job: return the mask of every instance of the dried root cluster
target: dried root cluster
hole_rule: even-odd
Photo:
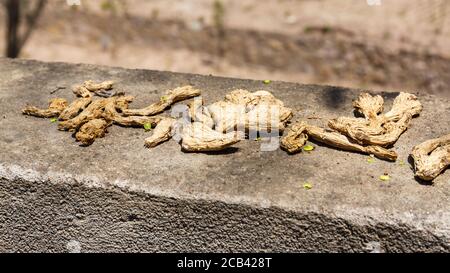
[[[264,91],[257,91],[252,93],[246,90],[238,89],[231,92],[225,96],[224,100],[216,102],[206,107],[202,100],[195,100],[188,105],[189,109],[189,115],[192,123],[184,127],[181,136],[183,150],[193,152],[216,151],[226,148],[238,142],[251,132],[256,134],[264,132],[271,133],[282,132],[286,124],[293,115],[292,110],[284,106],[283,102],[275,98],[270,92]]]
[[[450,134],[448,134],[439,138],[429,140],[422,143],[414,147],[412,151],[411,156],[413,158],[416,177],[426,181],[431,181],[444,171],[450,164]]]
[[[130,96],[126,96],[122,93],[113,92],[113,82],[109,81],[100,83],[96,83],[92,81],[87,81],[82,85],[73,87],[73,92],[78,98],[69,104],[65,99],[56,98],[51,100],[47,109],[42,109],[32,106],[28,106],[23,110],[23,114],[45,118],[55,118],[59,119],[58,130],[74,132],[76,140],[81,142],[84,145],[90,145],[98,138],[104,137],[107,132],[107,128],[113,124],[115,124],[126,127],[142,127],[147,124],[155,128],[152,136],[145,140],[146,146],[153,147],[169,139],[172,126],[175,120],[169,117],[158,115],[174,103],[181,100],[194,97],[199,95],[200,91],[190,86],[179,87],[173,90],[169,90],[166,95],[162,97],[160,101],[149,106],[143,109],[129,109],[129,104],[133,101],[134,97]],[[102,97],[94,100],[94,95]]]
[[[366,93],[362,93],[353,103],[355,110],[364,117],[345,117],[329,120],[328,125],[331,129],[324,129],[301,122],[294,124],[289,130],[286,136],[281,139],[281,147],[290,153],[299,152],[309,137],[315,140],[340,149],[368,154],[372,154],[382,159],[393,161],[397,160],[397,154],[393,151],[388,149],[397,141],[400,136],[407,128],[413,116],[417,115],[421,112],[422,108],[421,104],[414,95],[407,93],[400,93],[395,99],[391,110],[383,114],[384,99],[380,96],[372,96]]]
[[[98,138],[104,137],[109,126],[115,124],[126,127],[141,127],[150,125],[154,129],[152,135],[145,140],[145,146],[151,148],[170,139],[179,128],[182,150],[189,152],[205,152],[222,150],[242,140],[246,132],[280,131],[284,130],[286,122],[292,117],[292,110],[285,107],[283,103],[267,91],[259,91],[252,93],[245,90],[235,90],[228,94],[223,101],[217,102],[209,106],[204,106],[202,98],[196,99],[188,104],[189,123],[183,124],[171,117],[159,115],[174,103],[195,97],[200,95],[200,91],[191,86],[183,86],[168,91],[159,101],[141,109],[130,109],[129,105],[135,98],[123,94],[113,92],[113,82],[109,81],[100,83],[89,81],[73,88],[73,92],[78,98],[69,104],[65,99],[51,99],[48,109],[42,109],[32,106],[27,106],[22,112],[27,115],[46,118],[55,118],[59,119],[58,130],[75,132],[75,138],[85,145],[90,145]],[[94,100],[94,95],[102,97]]]

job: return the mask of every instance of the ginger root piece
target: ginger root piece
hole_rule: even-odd
[[[382,112],[383,110],[384,100],[380,95],[372,96],[370,94],[366,93],[362,93],[357,99],[353,101],[353,106],[357,112],[358,112],[364,116],[367,120],[376,120],[378,116],[378,114]]]
[[[438,138],[429,140],[415,146],[412,151],[411,155],[414,161],[414,165],[415,173],[416,177],[426,181],[431,181],[444,171],[450,164],[450,134]]]
[[[47,109],[40,109],[36,107],[32,106],[27,106],[22,112],[23,114],[37,117],[46,118],[51,118],[58,117],[61,113],[67,106],[68,104],[67,100],[60,98],[50,99],[49,105]]]
[[[126,116],[150,116],[158,114],[162,112],[173,104],[180,101],[195,97],[200,95],[200,90],[196,89],[191,86],[185,86],[179,87],[168,91],[165,96],[161,97],[160,101],[152,104],[145,108],[139,109],[125,109],[122,113]]]
[[[353,105],[357,111],[363,114],[366,118],[347,118],[343,117],[330,120],[328,124],[329,127],[349,137],[356,142],[362,145],[376,145],[386,147],[393,145],[398,139],[402,133],[406,131],[413,116],[418,114],[422,111],[422,106],[415,95],[401,92],[395,99],[391,110],[385,114],[380,114],[383,108],[383,100],[381,96],[372,96],[366,93],[361,94],[358,99],[353,102]]]
[[[292,110],[284,106],[283,102],[277,99],[270,93],[266,91],[259,91],[252,93],[246,90],[239,89],[231,92],[225,96],[225,100],[214,103],[208,107],[215,124],[215,130],[223,133],[235,130],[248,132],[251,131],[259,132],[263,131],[270,132],[276,129],[283,131],[285,127],[285,123],[293,116]]]
[[[66,108],[62,112],[59,116],[59,120],[65,121],[74,118],[92,102],[92,98],[79,98],[74,101]]]
[[[152,124],[150,125],[155,126],[160,122],[162,118],[157,116],[150,117],[140,116],[130,116],[126,117],[121,115],[118,111],[123,111],[127,109],[128,105],[134,98],[131,96],[120,96],[118,97],[114,97],[106,99],[106,103],[102,115],[103,118],[116,124],[126,127],[142,127],[146,124]]]
[[[100,90],[108,90],[112,89],[114,82],[112,81],[105,81],[100,83],[96,83],[91,80],[87,80],[89,81],[84,82],[83,86],[90,91],[93,92]]]
[[[75,136],[76,140],[81,142],[84,145],[90,145],[94,142],[96,138],[101,138],[105,136],[107,129],[107,127],[111,124],[109,123],[103,119],[93,119],[83,125],[76,134]]]
[[[352,142],[345,136],[337,132],[330,131],[314,126],[309,125],[303,122],[294,124],[289,130],[288,133],[281,141],[281,147],[285,150],[291,153],[298,152],[306,142],[309,137],[317,141],[342,150],[358,152],[366,154],[372,154],[381,159],[395,161],[398,157],[396,153],[394,152],[378,146],[362,146]]]
[[[308,136],[306,133],[306,128],[307,124],[303,122],[299,122],[301,123],[296,123],[292,125],[290,129],[288,131],[287,135],[281,138],[281,140],[280,145],[282,149],[290,153],[294,153],[299,152],[304,145],[305,145],[308,138]]]
[[[214,124],[214,120],[212,119],[211,114],[208,109],[208,108],[204,106],[204,102],[203,99],[194,99],[192,102],[188,103],[189,113],[192,122],[198,122],[202,123],[211,128],[213,128]]]
[[[182,150],[190,152],[198,152],[219,151],[224,149],[240,141],[240,137],[233,132],[228,134],[223,134],[210,128],[202,123],[198,122],[195,122],[184,127],[182,133]]]
[[[90,121],[90,120],[102,118],[105,107],[110,99],[100,99],[94,101],[87,106],[87,108],[74,118],[64,121],[60,122],[58,126],[58,130],[66,130],[71,131],[76,130],[81,127],[85,123]]]
[[[166,141],[170,139],[172,136],[172,129],[176,121],[175,119],[171,118],[163,118],[157,125],[153,132],[152,136],[149,137],[145,139],[145,145],[147,148],[151,148],[155,147],[161,143]]]
[[[395,161],[398,157],[397,153],[378,146],[362,146],[355,143],[350,142],[347,137],[336,132],[330,132],[318,127],[312,126],[307,126],[306,129],[308,136],[317,141],[343,150],[359,152],[367,154],[372,154],[381,159]]]
[[[100,92],[106,90],[111,90],[113,86],[114,82],[112,81],[107,81],[100,83],[96,83],[90,80],[85,82],[84,81],[83,85],[74,86],[72,89],[73,93],[79,97],[86,98],[91,98],[92,96],[92,92],[97,93],[95,92]],[[99,96],[103,96],[103,93],[100,93]]]

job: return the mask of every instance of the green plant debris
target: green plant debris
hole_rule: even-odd
[[[50,121],[51,123],[55,123],[59,120],[56,118],[51,118]]]
[[[378,178],[382,181],[386,181],[385,182],[390,180],[390,176],[387,174],[383,174],[385,175],[382,175]]]
[[[307,182],[303,184],[303,188],[307,190],[313,189],[311,188],[313,187],[311,183]]]
[[[375,162],[375,158],[374,155],[371,154],[368,158],[367,161],[369,163],[374,163]]]
[[[303,146],[303,150],[307,152],[313,151],[315,148],[314,146],[308,144],[308,145]]]
[[[273,81],[269,80],[264,80],[263,83],[265,84],[269,84]]]
[[[257,141],[261,141],[261,137],[257,137],[253,140]]]
[[[144,126],[145,131],[150,131],[152,128],[152,124],[150,123],[145,123]]]

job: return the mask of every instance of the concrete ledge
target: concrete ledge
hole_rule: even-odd
[[[313,153],[290,156],[282,151],[260,152],[258,142],[242,141],[233,152],[212,154],[188,154],[181,152],[178,144],[171,141],[150,150],[143,148],[144,130],[112,127],[107,137],[97,140],[91,147],[81,148],[67,132],[60,132],[48,120],[22,116],[20,110],[27,103],[45,106],[49,98],[57,96],[74,99],[69,88],[54,95],[49,94],[56,86],[69,86],[88,80],[117,80],[117,88],[137,97],[133,107],[139,107],[157,99],[166,89],[189,83],[203,89],[206,102],[216,101],[235,88],[244,88],[254,91],[266,88],[298,112],[296,118],[305,118],[314,114],[325,119],[312,121],[322,125],[327,118],[352,114],[351,100],[361,91],[343,88],[275,82],[267,86],[258,81],[231,79],[195,75],[83,65],[0,59],[0,223],[0,252],[29,251],[59,252],[70,251],[124,251],[296,251],[363,251],[388,252],[432,251],[449,252],[450,245],[450,172],[441,175],[432,187],[415,181],[407,157],[413,145],[426,139],[447,133],[450,126],[450,102],[443,98],[419,94],[424,110],[394,147],[406,165],[379,161],[368,165],[365,155],[343,152],[319,145]],[[380,92],[390,105],[397,93]],[[379,181],[378,176],[388,171],[392,178],[389,182]],[[301,186],[306,181],[313,183],[313,190],[306,191]]]

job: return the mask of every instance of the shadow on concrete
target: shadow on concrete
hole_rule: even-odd
[[[345,103],[347,95],[348,95],[349,91],[349,89],[340,87],[328,86],[323,89],[323,97],[325,101],[326,106],[330,108],[339,108]]]

